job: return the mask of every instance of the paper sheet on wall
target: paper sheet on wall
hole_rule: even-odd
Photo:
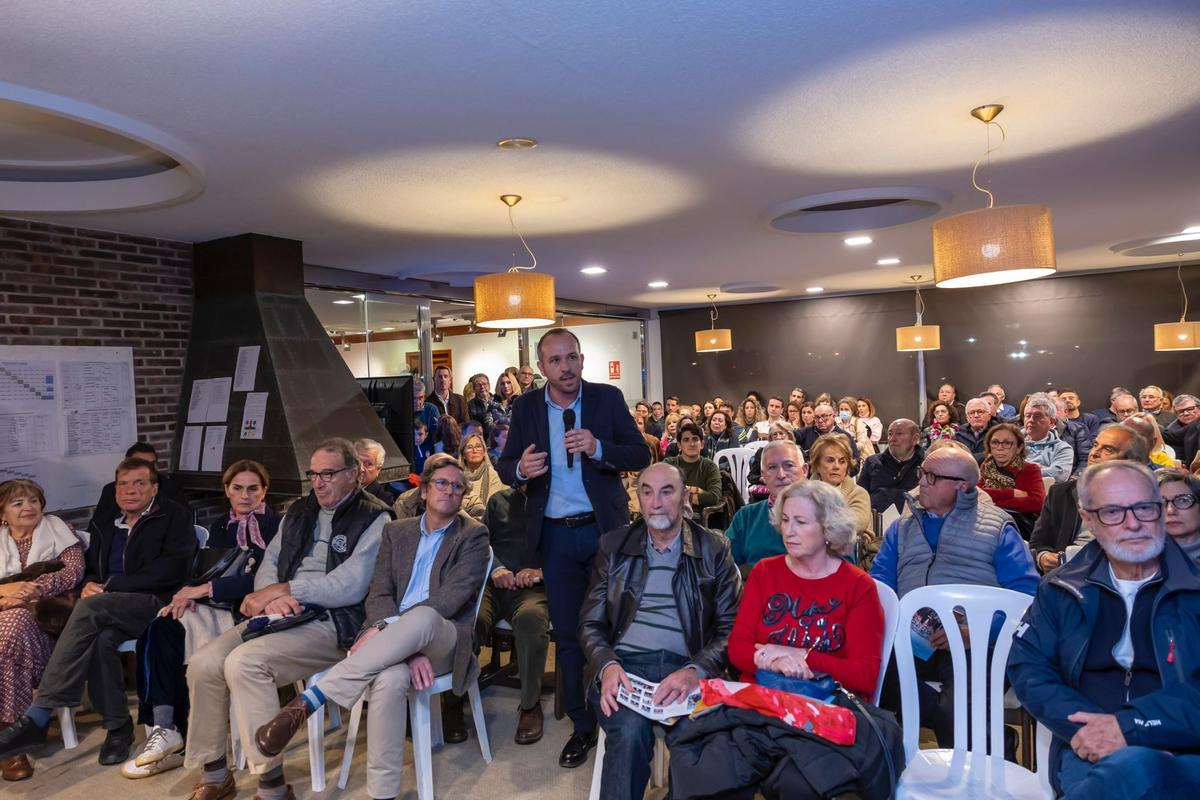
[[[201,462],[201,471],[212,472],[220,472],[223,468],[223,452],[225,444],[226,426],[209,426],[205,427],[203,450]]]
[[[269,392],[249,392],[246,396],[243,414],[240,439],[262,439],[264,426],[267,401]]]
[[[194,425],[187,425],[185,429],[180,452],[179,470],[184,471],[199,471],[203,432],[203,426]]]
[[[233,391],[253,391],[255,383],[256,375],[260,352],[260,346],[244,346],[239,348],[233,383]]]
[[[194,380],[188,410],[188,424],[199,424],[207,422],[225,422],[228,415],[229,399],[232,382],[232,377]]]

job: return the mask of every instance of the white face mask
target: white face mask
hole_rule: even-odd
[[[851,413],[847,410],[841,410],[839,413],[839,417],[842,422],[848,422],[851,418]]]

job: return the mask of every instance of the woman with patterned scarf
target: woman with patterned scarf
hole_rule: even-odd
[[[984,442],[985,458],[981,465],[981,476],[978,486],[989,495],[997,506],[1009,512],[1022,536],[1028,540],[1045,499],[1045,488],[1040,467],[1025,460],[1026,448],[1020,429],[1011,423],[1001,423],[988,430]]]
[[[139,724],[153,726],[141,751],[121,768],[123,777],[138,780],[182,765],[189,705],[185,666],[195,651],[243,619],[239,610],[244,597],[253,590],[254,577],[268,545],[277,532],[282,515],[266,505],[265,498],[270,480],[267,470],[254,460],[239,460],[223,472],[224,491],[230,503],[230,514],[212,523],[206,549],[199,552],[197,567],[206,573],[179,590],[137,641],[137,686],[139,698]]]

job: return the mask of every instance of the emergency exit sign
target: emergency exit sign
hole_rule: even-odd
[[[621,380],[621,362],[618,360],[608,362],[608,368],[609,380]]]

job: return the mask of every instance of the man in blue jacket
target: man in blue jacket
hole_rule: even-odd
[[[1200,573],[1165,532],[1163,499],[1149,468],[1135,462],[1115,460],[1089,466],[1077,482],[1080,515],[1096,538],[1070,562],[1047,575],[1015,636],[1008,667],[1011,683],[1024,708],[1055,734],[1050,759],[1055,787],[1067,799],[1192,797],[1200,781]]]
[[[584,656],[575,632],[601,534],[629,524],[628,496],[621,479],[621,472],[638,472],[650,464],[650,453],[619,388],[582,381],[584,358],[577,337],[566,328],[553,328],[545,333],[537,344],[538,367],[548,383],[539,390],[523,393],[514,403],[509,435],[496,468],[507,485],[527,485],[526,526],[530,566],[542,568],[563,687],[563,706],[575,729],[559,757],[560,766],[572,768],[582,765],[596,740],[595,711],[586,707],[583,680]]]

